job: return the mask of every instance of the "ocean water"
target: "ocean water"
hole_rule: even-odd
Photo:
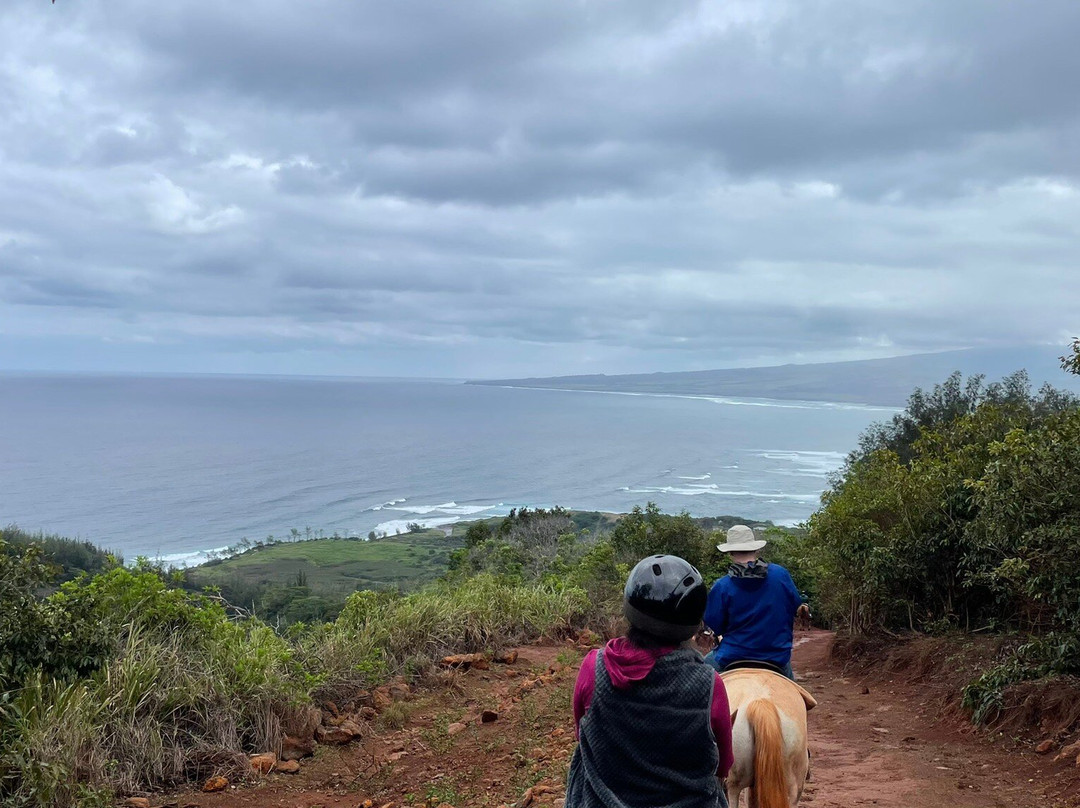
[[[665,511],[707,515],[733,514],[791,524],[811,515],[828,480],[867,425],[891,417],[894,410],[853,405],[502,388],[439,382],[271,377],[168,377],[7,375],[0,378],[0,523],[88,540],[122,552],[130,560],[141,554],[176,563],[198,562],[204,553],[242,540],[288,535],[293,530],[366,536],[369,531],[402,532],[410,521],[439,526],[479,516],[504,514],[512,507],[563,507],[621,512],[653,500]]]

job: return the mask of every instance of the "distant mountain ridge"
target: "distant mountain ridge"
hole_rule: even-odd
[[[653,394],[715,396],[837,402],[901,407],[916,387],[931,388],[958,370],[966,376],[982,373],[992,382],[1020,369],[1027,370],[1035,389],[1047,382],[1058,388],[1080,392],[1080,378],[1061,371],[1058,358],[1066,350],[1064,345],[971,349],[903,356],[881,359],[712,370],[616,375],[599,374],[490,380],[469,380],[466,384]]]

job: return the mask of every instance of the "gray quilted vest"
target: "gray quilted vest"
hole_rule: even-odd
[[[716,673],[694,650],[680,648],[658,659],[649,674],[626,691],[614,688],[603,665],[603,649],[596,656],[596,688],[579,728],[579,743],[572,760],[567,781],[566,808],[713,808],[726,805],[716,775],[720,758],[709,718]]]

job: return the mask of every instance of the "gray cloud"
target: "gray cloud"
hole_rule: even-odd
[[[1072,88],[1080,67],[1080,7],[1070,0],[1037,4],[751,0],[721,2],[374,3],[292,2],[147,4],[133,0],[15,1],[0,11],[0,361],[7,365],[452,375],[664,370],[776,361],[846,358],[1009,342],[1063,341],[1080,327],[1080,287],[1073,281],[1080,253],[1080,99]]]

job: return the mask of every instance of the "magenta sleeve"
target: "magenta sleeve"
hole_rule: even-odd
[[[710,720],[719,753],[719,766],[717,774],[722,778],[726,778],[733,763],[732,736],[730,709],[726,689],[719,674],[717,672],[713,693],[713,697],[710,714]]]
[[[575,727],[575,737],[577,736],[578,726],[588,708],[595,689],[595,671],[597,652],[595,648],[587,654],[581,664],[573,693],[573,708]]]

